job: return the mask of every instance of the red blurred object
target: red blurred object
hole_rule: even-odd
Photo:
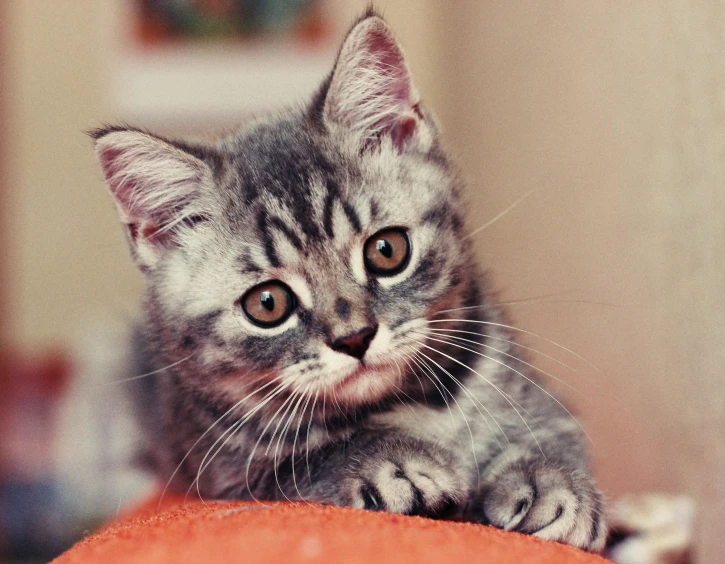
[[[51,447],[53,436],[54,418],[59,401],[69,379],[72,368],[68,356],[62,352],[54,351],[35,357],[21,355],[5,351],[0,352],[0,444],[0,478],[11,476],[29,478],[46,472],[51,462]]]

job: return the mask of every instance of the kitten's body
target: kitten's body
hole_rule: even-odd
[[[256,123],[212,146],[172,143],[136,130],[109,128],[95,133],[99,158],[127,228],[132,254],[146,276],[146,324],[141,337],[148,371],[157,370],[158,404],[147,407],[161,418],[154,447],[161,478],[183,491],[196,486],[203,497],[301,499],[435,516],[453,514],[593,549],[603,545],[600,496],[587,473],[581,432],[569,412],[534,380],[501,310],[489,296],[466,240],[457,178],[440,146],[432,117],[421,106],[399,49],[383,20],[369,13],[349,33],[333,72],[309,107]],[[259,325],[240,304],[240,295],[271,280],[294,293],[295,307],[275,325]],[[370,241],[391,229],[406,235],[410,250],[396,270],[376,275],[364,254]]]

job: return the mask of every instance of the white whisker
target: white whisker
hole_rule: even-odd
[[[256,501],[258,501],[251,489],[249,483],[249,472],[254,455],[262,439],[269,428],[279,414],[286,406],[286,405],[294,400],[296,392],[293,392],[280,406],[263,429],[248,458],[245,473],[245,478],[247,490],[250,496]]]
[[[444,319],[440,320],[430,320],[426,323],[461,322],[474,323],[505,328],[533,336],[543,340],[569,353],[585,363],[593,369],[603,375],[602,371],[589,361],[580,355],[558,343],[543,336],[533,332],[515,327],[513,326],[500,323],[476,320],[460,319]]]
[[[436,380],[440,381],[434,373],[433,375],[434,379],[429,375],[424,372],[426,372],[418,358],[417,355],[419,351],[415,351],[412,347],[407,347],[413,350],[412,351],[411,360],[418,366],[423,370],[423,375],[431,382],[438,392],[445,404],[449,412],[450,417],[452,422],[456,421],[455,420],[446,395],[446,391],[444,387],[439,387],[438,383],[436,383]],[[429,367],[426,368],[430,371]]]
[[[291,501],[285,493],[279,482],[278,469],[278,451],[280,450],[281,442],[286,438],[289,428],[293,421],[302,402],[305,398],[307,390],[309,388],[309,384],[307,389],[299,393],[299,399],[295,405],[283,429],[278,438],[273,457],[273,469],[276,483],[279,491],[288,501]],[[298,490],[294,473],[294,448],[296,444],[297,435],[295,439],[292,450],[291,458],[292,468],[293,482],[299,496],[302,497]],[[307,396],[307,400],[309,401],[309,396]],[[297,428],[299,432],[299,424]]]
[[[490,425],[486,417],[481,412],[476,403],[482,407],[494,422],[509,445],[510,441],[506,435],[505,432],[496,419],[481,401],[472,394],[470,392],[463,383],[457,379],[448,371],[425,353],[419,352],[418,354],[422,355],[429,361],[434,364],[453,380],[455,382],[471,401],[476,409],[479,413],[491,432],[499,448],[502,448],[496,433]]]
[[[99,387],[103,387],[111,385],[133,381],[144,378],[150,376],[158,374],[185,362],[192,358],[194,354],[190,354],[190,355],[164,367],[158,369],[147,373],[123,379],[109,382],[105,382],[98,385]]]
[[[207,428],[197,439],[194,443],[188,450],[175,469],[168,480],[162,492],[157,508],[157,512],[159,511],[165,495],[171,483],[185,461],[193,450],[199,443],[211,430],[231,413],[251,397],[276,382],[281,376],[272,380],[263,386],[256,389],[233,405]],[[254,380],[255,383],[271,373],[267,373]]]
[[[309,462],[309,441],[310,429],[313,421],[314,415],[314,410],[320,394],[319,388],[315,395],[311,410],[310,417],[307,427],[306,439],[305,443],[306,449],[306,463],[309,483],[312,484],[311,474]]]
[[[477,457],[475,451],[475,442],[471,428],[465,413],[457,400],[453,394],[449,394],[451,398],[455,403],[459,410],[468,430],[471,441],[471,453],[474,461],[474,465],[478,473],[478,464]],[[421,352],[416,353],[422,355],[430,360],[431,359]],[[431,374],[434,374],[434,372],[431,368]],[[436,375],[436,379],[440,382],[440,380]],[[421,361],[425,364],[425,361]]]
[[[493,357],[484,354],[467,347],[454,343],[448,342],[428,336],[429,339],[456,347],[471,352],[484,358],[492,361],[510,370],[519,375],[543,392],[563,409],[576,423],[587,438],[593,443],[592,439],[586,432],[583,427],[570,411],[556,398],[534,380],[507,364]]]
[[[473,237],[477,234],[497,221],[506,215],[524,201],[531,195],[541,188],[537,187],[530,190],[493,218],[483,225],[471,232],[461,240],[466,240]]]
[[[433,351],[451,360],[469,370],[480,377],[495,389],[506,400],[522,421],[536,443],[536,444],[545,460],[546,456],[535,435],[528,424],[514,404],[509,396],[504,392],[490,380],[469,366],[449,355],[429,346],[422,342],[419,342],[420,345]]]
[[[262,401],[221,434],[208,450],[201,462],[198,469],[196,478],[192,483],[187,491],[185,501],[195,484],[196,485],[198,497],[203,500],[199,488],[199,484],[201,475],[236,433],[248,421],[258,412],[277,396],[288,388],[289,384],[276,387],[269,393],[265,397]],[[215,446],[222,440],[224,440],[211,457],[210,455]]]
[[[564,380],[547,372],[524,360],[492,346],[470,339],[460,337],[443,335],[438,335],[436,330],[430,330],[442,338],[471,343],[492,350],[515,360],[562,384],[563,385],[568,387],[585,399],[587,399],[585,395],[572,385]]]
[[[521,344],[515,341],[495,336],[480,332],[451,329],[428,329],[431,331],[437,333],[443,332],[448,333],[456,333],[474,335],[483,336],[489,339],[502,342],[527,350],[550,360],[568,369],[577,374],[581,375],[580,371],[566,363],[537,349]]]

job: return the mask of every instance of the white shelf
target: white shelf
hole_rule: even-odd
[[[237,120],[252,113],[279,108],[286,104],[303,102],[308,100],[332,65],[336,54],[330,49],[305,50],[293,45],[261,45],[257,47],[219,46],[172,47],[145,51],[126,51],[121,54],[114,68],[113,97],[116,115],[122,120],[150,127],[163,127],[173,124],[213,122],[217,123],[227,120]]]

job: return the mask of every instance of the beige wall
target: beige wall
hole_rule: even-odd
[[[115,9],[117,3],[109,0],[61,0],[50,2],[38,0],[6,2],[8,96],[3,102],[8,114],[8,176],[11,189],[6,200],[9,208],[8,304],[10,338],[27,347],[61,345],[80,328],[98,318],[123,315],[133,309],[139,280],[128,264],[123,241],[110,200],[102,188],[90,141],[82,132],[111,119],[109,84],[117,16]]]
[[[592,437],[598,475],[610,494],[658,489],[690,492],[698,498],[700,512],[699,545],[703,563],[725,558],[725,538],[719,532],[725,519],[725,397],[722,372],[725,317],[722,298],[725,294],[725,187],[725,14],[721,3],[692,0],[645,2],[453,2],[389,0],[384,10],[406,45],[421,91],[436,109],[470,182],[471,228],[481,225],[535,186],[538,191],[476,237],[480,257],[492,270],[506,300],[551,294],[555,296],[512,305],[513,323],[567,346],[600,367],[602,375],[548,343],[528,335],[526,342],[577,367],[575,374],[541,358],[542,365],[576,386],[584,397],[568,392]],[[10,255],[10,325],[15,342],[30,347],[58,343],[94,319],[131,313],[140,281],[130,265],[115,217],[82,130],[112,118],[108,88],[118,3],[111,0],[26,0],[8,3],[9,56],[11,136]],[[347,0],[335,12],[340,21],[350,21],[367,1]]]
[[[570,394],[592,436],[598,473],[608,493],[662,489],[691,492],[697,499],[701,516],[698,541],[702,563],[725,559],[725,375],[725,262],[725,8],[721,2],[694,1],[622,2],[571,2],[459,2],[441,13],[447,32],[447,63],[440,78],[448,85],[443,119],[471,182],[472,227],[481,224],[533,187],[540,190],[477,237],[480,253],[509,300],[558,292],[548,303],[517,304],[512,309],[516,323],[570,347],[596,364],[604,374],[570,375],[566,378],[581,389],[586,399]],[[561,302],[567,300],[606,302],[612,305]],[[532,346],[544,346],[540,339],[526,338]]]

